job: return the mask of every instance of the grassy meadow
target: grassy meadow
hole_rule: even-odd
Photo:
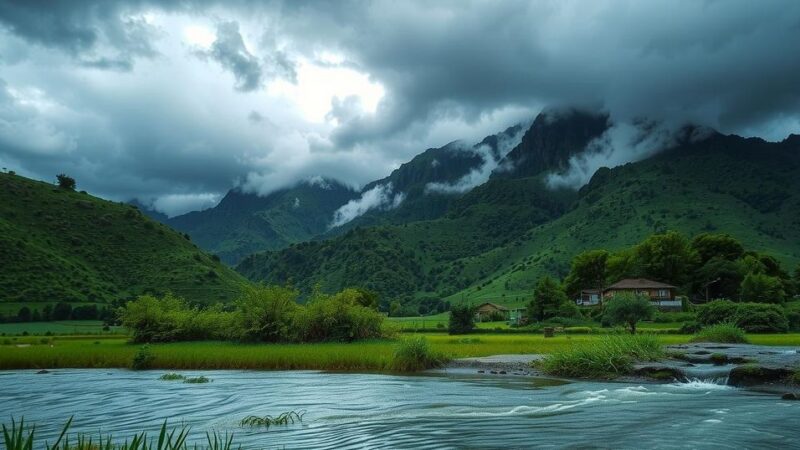
[[[44,335],[48,333],[56,335],[60,335],[105,334],[125,334],[125,330],[121,327],[110,327],[109,331],[103,331],[103,322],[98,320],[72,320],[68,321],[31,322],[15,323],[0,323],[0,336],[5,335],[19,335],[25,333],[32,335]]]
[[[151,369],[225,369],[292,370],[298,369],[344,371],[388,371],[398,341],[393,339],[347,343],[275,344],[245,344],[211,341],[158,344],[148,345],[153,358]],[[128,368],[141,346],[128,343],[128,338],[111,336],[68,336],[46,338],[29,336],[0,338],[0,369],[105,368]],[[437,333],[424,334],[432,350],[453,358],[486,356],[498,354],[545,354],[567,350],[576,345],[601,339],[603,335],[558,335],[552,338],[545,338],[541,335],[515,334],[486,334],[453,336]],[[747,335],[751,343],[767,345],[800,345],[800,333]],[[657,334],[658,341],[665,345],[687,343],[691,339],[690,335]]]

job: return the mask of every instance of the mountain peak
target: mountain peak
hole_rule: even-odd
[[[560,170],[566,167],[570,157],[584,150],[587,144],[610,127],[609,114],[601,112],[592,112],[573,108],[561,109],[545,109],[538,115],[524,135],[520,144],[509,153],[500,164],[512,177],[521,177],[532,176],[545,171]],[[502,176],[503,172],[496,172],[497,176]]]

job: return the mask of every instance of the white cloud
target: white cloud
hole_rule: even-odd
[[[500,162],[511,150],[519,144],[526,131],[528,130],[530,123],[523,123],[517,132],[510,136],[503,134],[499,135],[496,154],[488,145],[481,145],[477,147],[457,146],[460,151],[474,152],[483,158],[483,163],[478,167],[473,169],[468,173],[454,182],[450,183],[433,182],[426,185],[425,190],[427,192],[451,194],[464,193],[486,182],[494,171],[497,169]]]
[[[152,208],[171,217],[190,211],[199,211],[213,207],[219,203],[220,195],[213,193],[201,193],[197,194],[170,194],[156,198],[152,203]]]
[[[405,200],[405,194],[401,192],[395,193],[391,182],[386,184],[380,184],[365,192],[357,199],[351,200],[334,212],[333,220],[330,226],[332,228],[343,225],[373,209],[392,209],[397,207]]]
[[[651,122],[639,122],[635,123],[618,123],[613,125],[602,135],[588,143],[585,151],[570,158],[568,170],[560,173],[550,173],[545,181],[550,189],[561,188],[568,188],[577,189],[586,184],[600,167],[607,167],[611,168],[631,162],[642,160],[668,148],[675,146],[678,142],[680,127],[672,125],[658,124]],[[700,135],[704,134],[701,128]]]

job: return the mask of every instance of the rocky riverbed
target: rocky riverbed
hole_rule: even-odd
[[[720,384],[780,394],[786,400],[800,400],[800,386],[797,374],[800,370],[800,350],[795,347],[778,347],[741,344],[693,343],[665,347],[669,357],[661,361],[635,363],[633,374],[618,379],[627,382],[665,382],[701,380],[713,380]],[[517,354],[455,359],[444,370],[499,376],[546,376],[533,367],[532,363],[541,359],[543,355],[531,354],[521,355]]]

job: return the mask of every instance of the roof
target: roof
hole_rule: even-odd
[[[607,287],[606,290],[623,289],[676,289],[676,286],[667,284],[642,278],[636,278],[634,279],[624,279]]]
[[[477,306],[476,308],[480,308],[487,305],[495,308],[499,310],[507,311],[510,310],[506,307],[501,305],[498,305],[493,303],[487,302]]]

